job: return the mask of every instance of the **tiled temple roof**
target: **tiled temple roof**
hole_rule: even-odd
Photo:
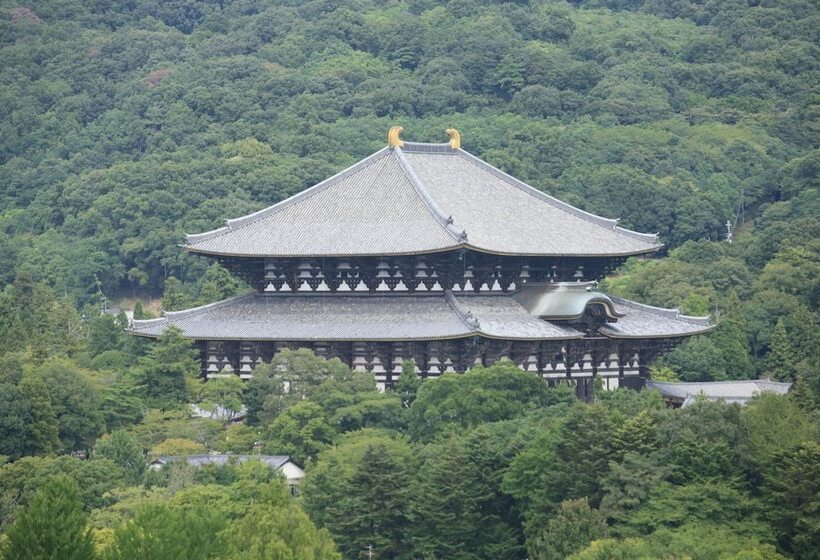
[[[564,340],[582,338],[584,334],[568,326],[533,316],[509,294],[455,294],[447,292],[378,295],[374,294],[264,294],[254,293],[183,311],[168,312],[160,319],[134,321],[131,328],[133,334],[155,338],[171,325],[178,327],[187,338],[200,340],[363,341],[414,341],[462,338],[473,336],[511,340]],[[622,317],[600,329],[601,334],[615,338],[649,338],[686,336],[710,329],[707,319],[694,319],[678,315],[676,310],[663,310],[612,297]]]
[[[187,236],[185,248],[193,252],[218,255],[280,257],[390,255],[422,254],[463,248],[501,255],[598,256],[620,256],[649,253],[660,247],[655,235],[638,233],[617,226],[617,220],[606,219],[577,209],[515,179],[460,148],[454,149],[447,144],[426,144],[405,142],[403,147],[385,148],[321,183],[279,203],[244,217],[227,221],[226,226],[206,233]]]
[[[607,324],[600,330],[601,334],[611,338],[667,338],[693,335],[709,331],[713,328],[708,317],[695,317],[682,315],[678,309],[668,309],[655,307],[612,296],[616,311],[624,315],[616,322]]]
[[[667,382],[647,381],[647,388],[658,389],[664,397],[681,402],[684,407],[694,402],[700,396],[708,400],[718,400],[744,404],[754,396],[763,392],[770,392],[782,395],[788,393],[792,383],[775,382],[767,379],[757,380],[738,380],[714,382]]]

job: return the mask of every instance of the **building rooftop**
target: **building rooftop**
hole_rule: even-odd
[[[463,249],[503,255],[584,256],[622,256],[651,253],[660,247],[656,235],[639,233],[619,227],[616,220],[593,215],[558,200],[510,176],[460,148],[445,144],[400,142],[377,152],[321,183],[274,205],[249,215],[227,221],[225,226],[209,232],[186,236],[185,248],[192,252],[222,256],[278,257],[391,255],[421,254]]]
[[[699,396],[710,400],[718,400],[743,404],[761,392],[770,392],[782,395],[788,393],[792,383],[775,382],[767,379],[741,380],[710,382],[667,382],[647,381],[647,388],[653,388],[659,390],[664,397],[681,403],[684,408],[696,401]]]
[[[195,454],[191,455],[162,455],[157,457],[152,463],[162,465],[175,461],[184,461],[193,466],[202,466],[212,464],[222,466],[234,463],[238,464],[250,461],[259,461],[268,466],[274,469],[278,469],[289,462],[294,462],[290,456],[268,455],[244,455],[222,454]]]
[[[562,340],[582,338],[584,334],[563,324],[532,315],[511,294],[481,294],[444,292],[421,293],[360,294],[316,293],[253,293],[185,311],[167,312],[159,319],[133,321],[131,331],[136,335],[155,337],[172,325],[182,330],[186,337],[199,340],[360,341],[413,341],[450,339],[477,336],[513,340]],[[687,336],[711,329],[707,318],[692,318],[679,315],[677,311],[645,306],[617,298],[612,298],[619,315],[616,323],[607,323],[599,332],[605,336],[616,338],[654,338]]]

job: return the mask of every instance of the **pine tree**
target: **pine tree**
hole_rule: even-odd
[[[657,448],[657,436],[655,423],[652,416],[644,409],[636,415],[627,419],[613,431],[612,448],[613,459],[620,460],[627,453],[631,452],[646,455]]]
[[[794,381],[796,367],[795,358],[795,353],[790,341],[783,319],[781,318],[777,323],[774,330],[769,350],[765,360],[765,370],[767,374],[772,376],[777,379],[787,381]]]
[[[199,366],[196,352],[189,341],[183,337],[181,331],[175,328],[170,328],[159,336],[149,355],[141,360],[144,379],[144,388],[148,397],[156,399],[161,406],[166,407],[176,403],[186,402],[188,398],[187,379],[196,376],[199,370]]]
[[[171,311],[183,309],[189,306],[190,302],[182,284],[177,278],[170,276],[165,280],[165,286],[162,298],[162,307],[164,310]]]
[[[7,560],[89,560],[96,557],[90,531],[86,526],[87,514],[83,510],[76,481],[64,475],[50,480],[37,491],[29,504],[20,511],[12,527],[8,530],[6,544],[3,550],[3,558]]]
[[[727,378],[738,379],[747,379],[752,376],[753,370],[749,356],[749,348],[747,334],[747,325],[743,313],[742,304],[734,289],[726,299],[721,319],[712,336],[712,340],[722,355],[722,365]]]
[[[141,320],[147,318],[142,305],[141,301],[137,301],[134,306],[133,312],[133,316],[134,320]]]

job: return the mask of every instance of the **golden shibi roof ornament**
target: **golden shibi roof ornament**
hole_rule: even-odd
[[[403,127],[399,126],[394,126],[389,129],[388,134],[388,143],[389,147],[393,148],[398,147],[404,147],[404,142],[400,139],[400,134],[403,130]]]
[[[452,149],[460,149],[461,145],[461,139],[460,134],[455,128],[449,128],[445,131],[449,137],[449,144]]]

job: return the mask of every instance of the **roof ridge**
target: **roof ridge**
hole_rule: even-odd
[[[390,149],[385,147],[311,187],[284,199],[272,205],[247,215],[237,218],[224,220],[226,225],[216,229],[197,234],[185,234],[187,244],[195,243],[227,233],[239,227],[249,225],[267,216],[281,211],[303,200],[321,192],[345,178],[367,166],[389,155]]]
[[[613,301],[629,306],[641,308],[658,314],[664,316],[689,322],[694,324],[711,326],[710,323],[711,316],[690,316],[681,314],[680,308],[666,308],[654,306],[614,296],[609,296]]]
[[[215,302],[177,311],[167,311],[163,310],[163,318],[167,320],[174,319],[178,319],[191,316],[207,310],[215,309],[220,307],[240,300],[253,298],[258,292],[252,290],[243,294],[237,295]]]
[[[436,219],[454,239],[460,243],[467,243],[467,235],[466,231],[458,232],[452,227],[453,222],[453,218],[444,213],[429,193],[405,156],[400,147],[396,147],[392,149],[400,166],[419,196],[421,197],[427,207]]]
[[[460,305],[452,290],[447,289],[444,292],[445,299],[448,304],[453,310],[462,322],[470,329],[475,332],[481,332],[481,326],[479,321],[470,311],[466,311],[460,307]]]
[[[497,168],[491,164],[459,147],[454,151],[469,162],[479,167],[512,185],[516,188],[575,216],[600,226],[643,241],[650,242],[660,246],[657,239],[657,234],[642,233],[618,226],[619,219],[610,219],[585,211],[545,193]]]

